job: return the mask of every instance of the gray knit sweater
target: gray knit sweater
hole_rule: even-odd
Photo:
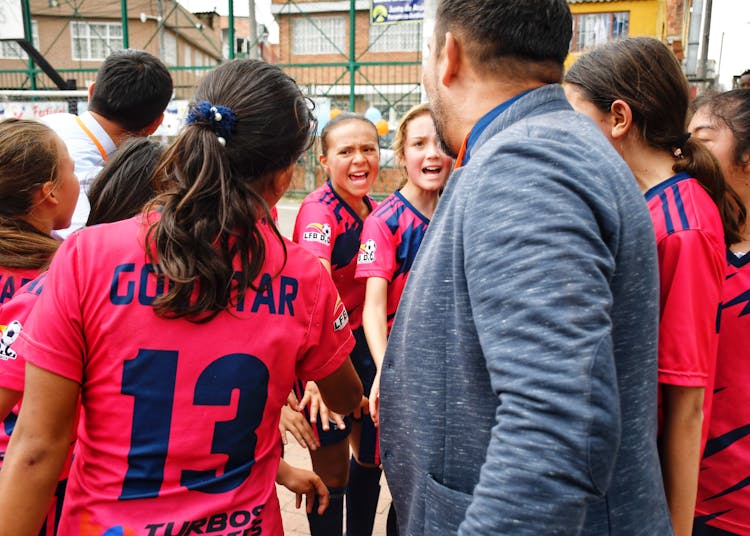
[[[490,124],[473,147],[470,163],[452,174],[411,272],[388,344],[381,384],[381,443],[385,471],[398,514],[401,536],[421,535],[584,534],[658,535],[672,534],[656,448],[658,277],[653,231],[646,206],[631,173],[593,123],[572,111],[560,86],[548,85],[524,95]]]

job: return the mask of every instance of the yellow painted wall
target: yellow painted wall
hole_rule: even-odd
[[[666,39],[666,0],[615,0],[615,1],[575,3],[569,4],[572,14],[611,12],[621,12],[626,11],[630,13],[629,20],[629,36],[649,36],[662,40]],[[565,64],[566,69],[580,56],[581,52],[572,52],[568,57]]]

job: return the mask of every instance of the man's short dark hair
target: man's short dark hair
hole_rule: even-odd
[[[110,54],[105,60],[98,72],[92,96],[89,105],[89,109],[116,123],[126,130],[132,132],[138,132],[152,124],[164,111],[172,95],[173,85],[169,72],[163,63],[156,57],[144,51],[136,50],[122,50]]]
[[[572,16],[566,0],[440,0],[436,21],[437,48],[442,49],[445,32],[449,32],[462,36],[467,46],[467,52],[474,60],[476,65],[481,65],[494,71],[501,71],[505,59],[555,64],[561,69],[568,52],[572,34]]]

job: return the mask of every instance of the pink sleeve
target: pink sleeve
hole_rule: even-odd
[[[65,241],[56,254],[51,265],[42,293],[27,320],[18,342],[18,353],[23,355],[28,362],[48,371],[80,383],[82,379],[82,374],[85,355],[85,343],[82,331],[83,324],[80,307],[78,234],[73,234]]]
[[[371,216],[365,220],[362,234],[355,278],[381,277],[391,282],[395,268],[395,245],[394,236],[383,220]]]
[[[294,240],[317,257],[325,259],[330,262],[334,243],[333,231],[335,227],[335,217],[331,214],[326,205],[312,202],[313,203],[303,203],[298,213],[295,224]]]
[[[0,310],[0,327],[3,331],[3,343],[0,343],[0,382],[0,387],[16,391],[23,391],[25,376],[25,361],[23,352],[19,352],[19,344],[16,339],[13,343],[5,337],[15,338],[17,336],[8,334],[8,328],[12,331],[20,328],[21,332],[27,328],[27,319],[39,296],[33,292],[19,291],[10,301],[5,303]]]
[[[718,347],[717,318],[725,269],[725,263],[707,236],[701,231],[693,230],[673,233],[661,240],[658,246],[660,279],[660,302],[659,351],[658,366],[660,383],[689,387],[705,387],[716,358]]]
[[[348,315],[330,276],[325,269],[319,262],[319,280],[317,296],[306,338],[306,343],[301,355],[297,362],[296,371],[297,377],[303,380],[316,380],[327,376],[337,370],[348,357],[354,346],[354,338],[348,323]]]

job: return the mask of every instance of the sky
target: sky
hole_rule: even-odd
[[[750,68],[750,0],[713,0],[712,8],[711,29],[709,41],[708,58],[715,61],[719,72],[719,83],[726,89],[731,89],[732,75],[738,75]]]

